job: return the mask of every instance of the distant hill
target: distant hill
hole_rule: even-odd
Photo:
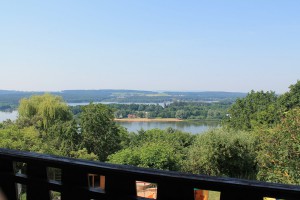
[[[177,101],[218,101],[234,101],[238,98],[246,97],[246,93],[230,92],[166,92],[143,91],[141,90],[114,90],[108,89],[106,90],[66,90],[59,92],[48,92],[55,95],[62,96],[66,102],[72,103],[89,102],[107,102],[130,103],[159,103]],[[28,92],[20,91],[4,90],[0,90],[0,104],[8,104],[17,105],[20,99],[25,97],[29,97],[33,95],[40,95],[46,92]]]
[[[0,95],[5,94],[11,94],[18,93],[18,91],[10,90],[0,90]]]
[[[202,99],[215,100],[230,99],[234,99],[242,97],[244,97],[248,94],[244,93],[234,92],[225,92],[219,91],[221,92],[210,91],[206,91],[204,92],[165,92],[168,94],[175,97],[177,96],[178,97],[184,96],[188,98]]]

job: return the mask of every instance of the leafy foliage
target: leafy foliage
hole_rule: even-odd
[[[113,163],[120,164],[132,165],[142,167],[159,169],[172,170],[180,170],[180,165],[181,157],[173,146],[166,142],[161,141],[157,143],[151,142],[145,143],[138,147],[128,148],[114,154],[109,157],[109,161]]]
[[[258,158],[259,168],[258,178],[259,180],[291,184],[300,184],[300,120],[300,108],[295,108],[295,109],[288,111],[285,115],[281,123],[274,128],[270,130],[265,130],[264,134],[261,134],[260,141],[261,146]]]
[[[38,128],[46,129],[53,125],[58,121],[67,121],[72,119],[72,115],[68,107],[61,97],[48,94],[37,96],[33,96],[29,98],[25,98],[20,101],[19,110],[18,108],[19,113],[19,117],[18,122],[23,126],[26,124],[34,125]]]
[[[77,124],[74,119],[66,122],[58,122],[51,126],[44,135],[44,139],[48,141],[49,144],[59,150],[60,154],[61,155],[69,157],[73,157],[74,156],[70,153],[81,149],[82,147],[82,135],[79,133]]]
[[[300,81],[297,81],[297,83],[289,87],[290,91],[287,92],[281,96],[280,95],[279,101],[279,105],[280,103],[283,112],[290,110],[297,107],[300,107]]]
[[[84,149],[81,149],[77,151],[70,151],[70,157],[75,158],[77,158],[89,160],[98,160],[98,156],[93,153],[88,153],[88,152],[86,148],[82,148]]]
[[[141,118],[167,118],[190,119],[200,119],[219,120],[225,117],[228,108],[230,107],[232,103],[225,101],[220,102],[209,103],[205,102],[174,102],[170,104],[166,104],[163,106],[159,105],[135,104],[114,104],[108,105],[116,110],[115,115],[116,118],[127,118],[128,114],[134,115]]]
[[[299,168],[300,164],[300,136],[299,138],[300,131],[299,126],[300,128],[300,81],[297,81],[297,83],[289,87],[291,90],[278,97],[272,92],[256,92],[252,91],[243,99],[238,99],[229,111],[231,117],[226,120],[224,124],[228,127],[238,130],[252,130],[252,134],[257,136],[259,145],[259,150],[257,158],[258,166],[258,172],[257,179],[267,181],[292,184],[300,184]]]
[[[257,172],[256,169],[256,161],[255,163],[256,155],[255,151],[256,147],[256,140],[254,136],[249,133],[240,131],[239,132],[233,131],[229,131],[222,129],[217,129],[209,132],[205,134],[199,135],[197,137],[194,144],[189,149],[185,163],[184,168],[185,171],[198,174],[198,173],[203,174],[218,176],[225,176],[243,178],[254,178]]]
[[[66,156],[71,157],[94,159],[95,155],[93,153],[89,153],[81,147],[82,136],[79,132],[77,123],[73,120],[73,116],[65,102],[59,97],[48,94],[46,94],[39,96],[33,96],[27,99],[22,99],[20,103],[19,112],[19,116],[16,123],[8,120],[0,124],[0,147],[44,153]]]
[[[87,149],[89,153],[93,152],[98,156],[99,161],[106,161],[107,156],[115,152],[121,148],[120,144],[121,142],[121,136],[119,133],[119,129],[113,120],[114,119],[113,112],[110,108],[105,105],[99,104],[92,104],[92,103],[84,107],[80,117],[80,121],[81,131],[83,139],[83,146]]]
[[[141,130],[138,134],[132,134],[130,138],[130,142],[128,147],[110,156],[109,157],[109,162],[120,164],[124,164],[137,166],[144,167],[169,170],[181,170],[182,162],[185,158],[186,153],[188,147],[192,144],[194,136],[188,133],[184,133],[180,131],[176,131],[173,129],[162,130],[156,129],[145,131]]]
[[[224,121],[225,125],[230,128],[245,130],[253,130],[254,127],[259,126],[265,126],[269,127],[272,126],[279,121],[280,117],[279,108],[277,101],[277,97],[274,92],[262,92],[264,91],[257,92],[251,91],[246,97],[242,99],[238,99],[232,106],[229,110],[229,114],[228,118]]]
[[[4,129],[0,129],[0,145],[2,148],[6,148],[22,150],[29,151],[41,152],[54,153],[55,149],[51,152],[46,151],[47,147],[47,144],[43,143],[44,142],[40,139],[40,135],[38,131],[33,127],[28,127],[21,129],[14,125],[10,125],[12,126],[7,127]]]

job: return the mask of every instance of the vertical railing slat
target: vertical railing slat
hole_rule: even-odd
[[[41,165],[38,163],[27,163],[27,173],[29,181],[28,180],[29,184],[27,186],[27,196],[29,200],[42,200],[40,199],[46,200],[50,200],[50,193],[49,188],[47,182],[48,182],[47,171],[46,166],[42,165]],[[38,180],[39,181],[34,181],[34,180]]]
[[[176,200],[194,200],[194,188],[184,183],[179,181],[177,182],[173,182],[165,180],[161,182],[158,182],[157,195],[157,199],[160,200],[171,200],[169,199]]]
[[[108,199],[115,199],[128,200],[133,199],[135,198],[137,194],[136,189],[136,180],[131,176],[127,174],[126,175],[122,174],[111,174],[105,176],[105,192]]]
[[[75,168],[71,166],[69,167],[64,167],[62,170],[62,187],[61,194],[62,200],[73,200],[71,199],[89,200],[89,196],[87,191],[88,187],[88,175],[86,171],[82,170],[79,168]]]
[[[16,200],[17,198],[16,188],[16,184],[14,183],[13,179],[10,178],[9,175],[14,175],[13,162],[12,160],[4,159],[0,159],[0,171],[3,175],[4,176],[0,176],[0,188],[2,188],[2,190],[7,199],[12,200]]]

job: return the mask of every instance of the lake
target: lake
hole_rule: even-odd
[[[200,133],[204,132],[210,129],[218,127],[220,124],[219,122],[201,121],[182,121],[178,122],[117,122],[115,123],[119,124],[124,127],[127,128],[128,131],[132,132],[136,132],[141,129],[147,130],[156,128],[161,129],[165,129],[169,127],[180,130],[185,132],[189,132],[193,134]],[[5,120],[9,119],[13,120],[17,119],[18,113],[17,111],[9,112],[1,112],[0,110],[0,122],[2,122]]]
[[[220,122],[202,121],[198,121],[178,122],[124,122],[118,121],[116,123],[124,127],[130,132],[136,132],[141,129],[147,130],[156,128],[161,129],[165,129],[169,127],[180,130],[185,132],[189,132],[193,134],[201,133],[213,128],[220,126]],[[127,103],[107,102],[93,102],[95,103],[110,104],[114,103],[119,104],[152,104],[156,105],[156,103]],[[86,102],[82,102],[84,103],[68,103],[69,106],[86,105],[90,104]],[[170,104],[172,102],[166,102],[164,103],[157,103],[162,106]]]
[[[220,122],[196,121],[190,121],[170,122],[124,122],[118,121],[116,123],[126,128],[130,132],[136,132],[141,129],[147,130],[156,128],[161,129],[165,129],[169,127],[180,130],[185,132],[189,132],[193,134],[202,133],[210,129],[216,128],[216,127],[220,126]]]
[[[2,122],[8,119],[15,120],[16,120],[18,115],[18,111],[6,112],[4,112],[0,111],[0,122]]]

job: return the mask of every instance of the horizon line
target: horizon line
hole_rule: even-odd
[[[72,89],[54,90],[25,90],[7,89],[0,89],[0,91],[19,92],[38,92],[38,93],[42,92],[47,93],[47,92],[51,93],[69,91],[99,91],[104,90],[109,91],[107,90],[118,91],[136,91],[155,92],[160,93],[167,92],[193,92],[197,93],[206,92],[217,92],[236,93],[249,93],[249,92],[231,91],[213,90],[153,90],[135,89]]]

